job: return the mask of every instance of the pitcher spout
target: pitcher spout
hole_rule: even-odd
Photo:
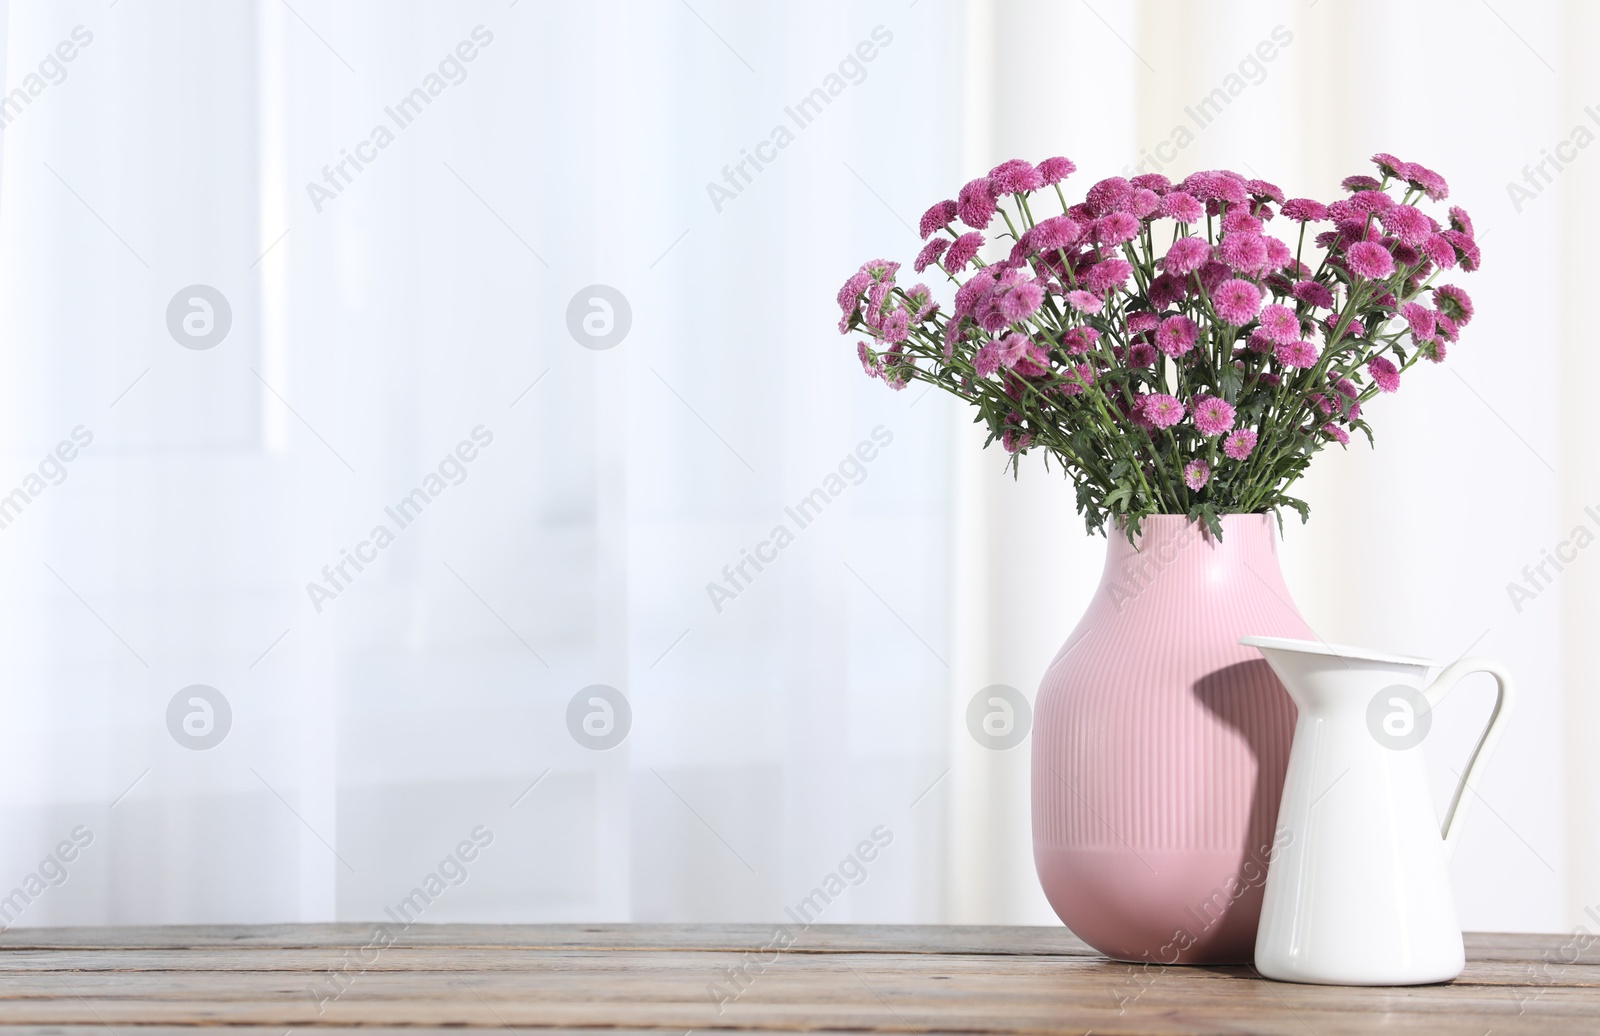
[[[1274,637],[1247,636],[1240,639],[1241,644],[1257,648],[1282,682],[1298,708],[1313,715],[1331,715],[1350,709],[1366,709],[1375,694],[1390,685],[1418,689],[1424,684],[1429,670],[1439,668],[1441,664],[1430,659],[1327,643]]]

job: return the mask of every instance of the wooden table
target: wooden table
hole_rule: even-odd
[[[1263,981],[1247,968],[1162,968],[1110,963],[1060,928],[819,926],[794,933],[793,945],[778,953],[771,926],[735,925],[390,926],[334,925],[10,930],[0,937],[0,1025],[129,1033],[220,1024],[273,1036],[317,1028],[431,1028],[656,1030],[678,1036],[691,1030],[1138,1033],[1581,1033],[1600,1033],[1600,947],[1561,936],[1472,935],[1466,973],[1452,985],[1396,989],[1301,986]]]

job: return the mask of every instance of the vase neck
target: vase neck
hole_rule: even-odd
[[[1145,518],[1133,544],[1121,530],[1111,531],[1102,583],[1105,587],[1139,588],[1158,581],[1169,586],[1212,584],[1245,573],[1245,578],[1257,581],[1260,590],[1281,595],[1287,602],[1288,594],[1279,566],[1273,517],[1262,514],[1223,515],[1221,539],[1180,515],[1158,515]]]

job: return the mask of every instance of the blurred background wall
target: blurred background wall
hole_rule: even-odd
[[[1600,560],[1584,551],[1527,601],[1507,591],[1578,525],[1600,529],[1589,303],[1599,150],[1577,146],[1579,126],[1600,134],[1597,15],[1585,4],[1040,2],[766,4],[673,0],[599,3],[13,2],[0,18],[7,93],[0,166],[0,491],[29,497],[0,530],[1,888],[25,882],[66,839],[90,839],[10,924],[376,919],[436,873],[444,885],[422,920],[777,920],[876,830],[888,843],[822,921],[1055,923],[1032,877],[1026,745],[990,751],[967,732],[966,703],[986,685],[1032,690],[1096,586],[1104,542],[1085,535],[1061,480],[1032,464],[1013,482],[955,402],[866,380],[835,324],[835,288],[866,257],[911,258],[920,211],[1006,157],[1072,156],[1078,192],[1103,175],[1229,167],[1325,198],[1380,149],[1439,168],[1475,219],[1488,259],[1467,283],[1480,313],[1448,360],[1371,407],[1379,447],[1325,452],[1307,483],[1313,521],[1286,525],[1285,565],[1300,608],[1322,638],[1453,658],[1469,652],[1501,659],[1521,678],[1520,710],[1486,778],[1452,871],[1466,928],[1559,930],[1600,908],[1600,779],[1595,758]],[[1429,756],[1441,805],[1488,710],[1490,687],[1470,684],[1438,716]],[[1201,127],[1187,111],[1234,75],[1245,87]],[[803,523],[788,512],[833,476],[843,488]],[[833,74],[842,88],[816,111],[789,112]]]

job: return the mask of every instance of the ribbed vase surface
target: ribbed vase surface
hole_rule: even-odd
[[[1220,541],[1179,515],[1146,518],[1136,547],[1120,532],[1111,533],[1101,582],[1090,607],[1045,674],[1036,701],[1032,764],[1033,837],[1036,866],[1044,891],[1063,924],[1096,949],[1116,959],[1168,963],[1247,963],[1251,960],[1296,711],[1285,689],[1256,650],[1237,643],[1246,634],[1315,639],[1293,606],[1276,557],[1275,520],[1265,515],[1224,516]]]

